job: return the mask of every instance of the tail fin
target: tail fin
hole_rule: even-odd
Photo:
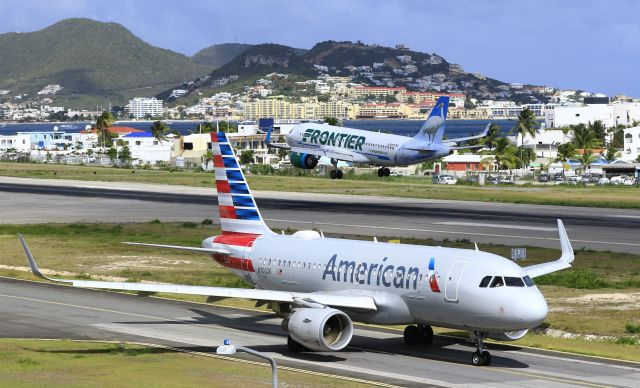
[[[264,222],[251,193],[231,146],[223,132],[212,132],[211,135],[214,166],[221,226],[223,234],[234,234],[238,233],[249,234],[262,234],[273,233]]]
[[[427,142],[439,144],[442,143],[445,127],[445,122],[447,114],[449,102],[449,97],[445,96],[440,96],[436,102],[429,116],[421,128],[419,133],[414,137]]]

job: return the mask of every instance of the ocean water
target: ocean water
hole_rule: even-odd
[[[344,126],[372,131],[380,131],[405,136],[413,136],[418,132],[424,121],[420,120],[409,120],[392,119],[388,120],[347,120],[343,122]],[[507,132],[515,125],[515,121],[505,120],[447,120],[445,135],[449,138],[462,137],[481,133],[489,122],[497,123],[502,128],[503,134]],[[58,130],[70,133],[78,133],[93,122],[76,122],[72,123],[38,123],[0,124],[0,135],[13,135],[19,132],[49,131],[58,126]],[[182,134],[197,132],[199,124],[204,122],[186,121],[169,121],[168,124],[171,129],[176,129]],[[132,122],[118,122],[114,125],[127,126],[143,130],[149,130],[153,122],[134,121]]]

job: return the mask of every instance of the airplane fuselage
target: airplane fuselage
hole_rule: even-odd
[[[302,236],[269,234],[247,239],[245,244],[230,247],[235,251],[232,257],[218,256],[216,260],[259,288],[295,292],[316,292],[375,297],[378,310],[370,312],[344,311],[356,321],[378,324],[395,324],[418,323],[468,330],[491,331],[501,330],[511,332],[535,327],[543,321],[547,313],[547,306],[544,298],[532,281],[528,287],[523,280],[527,275],[522,268],[509,260],[490,253],[460,249],[325,238],[312,231],[305,231]],[[488,276],[502,277],[502,287],[480,287],[481,280]],[[215,237],[203,241],[204,247],[225,241]],[[511,279],[509,285],[504,284],[505,277]]]
[[[404,166],[423,162],[428,160],[440,158],[449,154],[449,147],[445,144],[440,144],[434,149],[419,151],[408,149],[407,146],[416,142],[414,138],[396,135],[344,127],[340,127],[314,123],[304,123],[294,127],[285,137],[287,144],[294,149],[299,148],[323,150],[333,150],[347,154],[355,155],[354,162],[370,164],[380,166]]]

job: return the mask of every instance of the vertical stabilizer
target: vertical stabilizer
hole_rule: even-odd
[[[436,102],[429,116],[421,128],[419,132],[415,137],[420,140],[428,143],[441,144],[444,136],[445,124],[449,102],[449,97],[445,96],[440,96]]]
[[[213,158],[221,226],[223,234],[262,234],[273,233],[266,225],[259,211],[231,146],[224,132],[211,132]]]

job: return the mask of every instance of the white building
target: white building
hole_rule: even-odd
[[[137,97],[129,101],[129,102],[125,107],[125,111],[126,111],[135,118],[143,118],[148,115],[152,117],[159,117],[163,115],[163,102],[155,98],[147,98]]]
[[[0,152],[4,152],[9,149],[15,149],[17,144],[17,140],[15,135],[0,135]]]
[[[635,127],[624,129],[624,147],[622,153],[621,159],[625,161],[632,162],[636,161],[640,153],[640,126]]]
[[[114,139],[113,147],[122,148],[116,144],[121,140],[128,146],[132,156],[134,165],[148,163],[154,166],[158,161],[168,163],[171,159],[174,140],[173,135],[169,135],[167,140],[159,141],[149,132],[133,132],[126,135]]]
[[[585,124],[599,120],[608,128],[614,127],[619,124],[627,125],[631,124],[635,120],[640,120],[640,103],[619,103],[617,104],[598,104],[567,106],[556,106],[552,109],[545,110],[545,123],[547,127],[560,127],[577,124]]]

